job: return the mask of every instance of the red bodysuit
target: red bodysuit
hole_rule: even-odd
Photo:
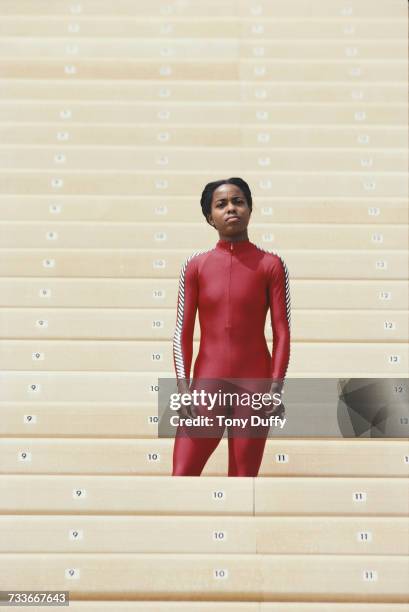
[[[265,250],[246,239],[236,242],[220,239],[213,249],[196,252],[186,259],[181,270],[179,284],[176,326],[173,339],[173,356],[177,380],[190,378],[193,349],[193,337],[196,314],[198,310],[201,333],[199,349],[193,370],[193,380],[220,378],[285,379],[290,353],[290,298],[289,277],[286,265],[279,255]],[[177,435],[175,439],[173,475],[199,475],[210,455],[216,447],[221,438],[191,438]],[[229,437],[229,475],[257,475],[265,444],[265,438],[247,439]],[[267,313],[270,309],[273,337],[273,352],[269,352],[264,332]]]

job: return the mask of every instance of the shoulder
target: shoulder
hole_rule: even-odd
[[[257,244],[252,243],[257,249],[264,257],[266,265],[268,271],[278,273],[282,273],[288,277],[288,269],[286,264],[282,256],[278,252],[264,248]]]
[[[207,249],[196,250],[185,259],[182,264],[181,269],[181,275],[185,275],[187,273],[191,273],[197,270],[197,267],[207,256],[210,253],[214,250],[214,247]]]

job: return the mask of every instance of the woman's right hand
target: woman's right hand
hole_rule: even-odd
[[[185,396],[185,403],[186,401],[186,396],[189,396],[190,402],[188,405],[182,405],[177,411],[178,415],[182,418],[195,418],[196,416],[195,409],[193,403],[193,397],[189,386],[185,383],[178,386],[178,390],[180,394]]]

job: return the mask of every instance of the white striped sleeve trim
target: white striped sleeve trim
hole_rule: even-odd
[[[179,278],[179,284],[178,297],[177,312],[176,325],[173,337],[173,352],[177,378],[186,378],[186,373],[181,340],[185,307],[185,276],[187,267],[190,261],[196,256],[213,250],[213,248],[209,249],[196,251],[186,259],[182,266]]]

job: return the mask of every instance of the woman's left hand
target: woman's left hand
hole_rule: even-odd
[[[266,416],[281,416],[285,411],[285,407],[282,401],[282,386],[277,384],[273,384],[269,393],[271,400],[271,407],[266,406],[264,410]],[[279,396],[280,403],[277,403],[277,396]]]

